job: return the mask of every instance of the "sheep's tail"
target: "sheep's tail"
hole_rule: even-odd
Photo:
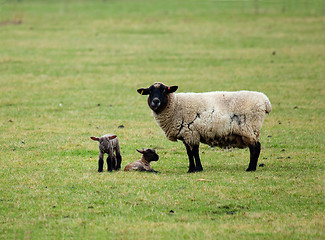
[[[268,98],[267,98],[265,102],[265,110],[268,115],[271,111],[272,109],[272,107],[271,102],[270,102]]]

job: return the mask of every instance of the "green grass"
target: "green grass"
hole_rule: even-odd
[[[325,69],[325,26],[325,5],[323,1],[184,1],[133,0],[113,1],[0,1],[0,239],[321,239],[325,239],[324,194],[325,122],[324,111]],[[169,85],[178,85],[180,92],[192,91],[197,92],[217,90],[255,90],[265,92],[272,102],[273,111],[265,120],[261,135],[262,150],[259,162],[266,164],[253,173],[244,172],[249,162],[249,150],[223,150],[201,145],[200,151],[204,172],[187,175],[188,162],[184,145],[167,140],[155,122],[143,96],[138,95],[137,88],[150,86],[154,82],[163,82]],[[98,145],[88,138],[94,135],[99,136],[109,132],[118,135],[122,151],[122,167],[140,157],[135,148],[154,147],[161,159],[152,165],[160,174],[112,172],[97,173]],[[126,128],[118,128],[122,123]]]

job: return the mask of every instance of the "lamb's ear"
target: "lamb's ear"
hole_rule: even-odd
[[[178,86],[171,86],[167,88],[167,92],[170,93],[171,93],[175,92],[178,88]]]
[[[116,135],[112,135],[112,136],[107,137],[111,140],[117,137]]]
[[[95,141],[99,141],[99,138],[95,137],[90,137],[91,139]]]
[[[142,95],[149,95],[150,93],[150,92],[149,88],[141,88],[137,90],[138,93]]]
[[[136,149],[139,153],[143,154],[144,152],[144,151],[137,149]]]

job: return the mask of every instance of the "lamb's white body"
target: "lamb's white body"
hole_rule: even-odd
[[[150,162],[149,162],[142,158],[134,162],[130,163],[125,166],[124,171],[142,171],[155,172],[155,171],[151,166]]]
[[[218,92],[196,93],[172,93],[168,95],[169,98],[167,107],[159,113],[152,112],[157,123],[162,129],[169,140],[174,141],[181,140],[190,145],[197,145],[201,142],[211,146],[226,147],[235,147],[244,148],[258,141],[261,128],[266,114],[271,111],[271,104],[269,100],[263,93],[248,91],[240,91],[236,92]]]

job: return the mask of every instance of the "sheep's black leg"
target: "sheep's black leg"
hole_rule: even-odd
[[[112,163],[113,165],[113,160],[111,156],[108,156],[106,162],[107,160],[107,169],[108,171],[112,171],[113,170],[113,166]]]
[[[250,153],[250,162],[248,168],[247,167],[246,171],[256,171],[257,164],[258,160],[260,154],[261,146],[260,142],[256,142],[254,145],[250,146],[249,145]]]
[[[118,170],[117,167],[117,159],[115,155],[113,153],[112,164],[112,169],[114,170]]]
[[[188,173],[195,172],[196,170],[194,161],[194,157],[193,152],[191,148],[188,144],[184,143],[184,144],[186,148],[189,160],[189,168]]]
[[[103,170],[103,163],[104,165],[103,157],[103,153],[100,152],[99,155],[98,168],[98,172],[102,172]]]
[[[120,149],[118,145],[115,149],[114,147],[116,159],[116,169],[114,170],[120,170],[121,166],[122,159]]]
[[[116,156],[116,163],[117,161],[116,166],[116,170],[120,170],[121,166],[121,163],[122,159],[121,155],[117,153]]]
[[[116,159],[114,153],[111,157],[111,169],[114,170],[116,169]]]
[[[193,152],[192,150],[195,160],[195,164],[196,166],[195,171],[200,172],[198,171],[203,171],[203,167],[202,167],[199,155],[199,144],[198,146],[194,146],[193,148]]]

